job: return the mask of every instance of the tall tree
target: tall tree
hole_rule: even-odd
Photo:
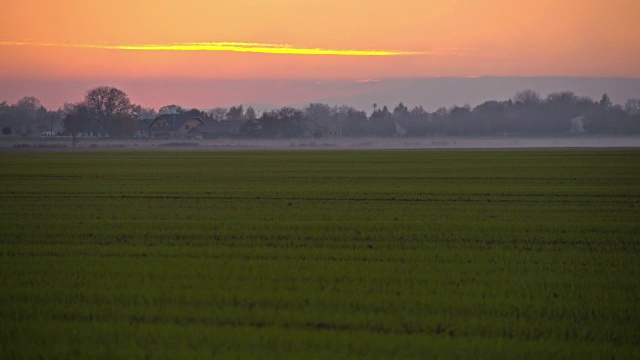
[[[245,118],[248,120],[255,120],[257,117],[257,115],[253,107],[251,106],[250,106],[246,109],[245,114]]]
[[[78,135],[87,128],[91,116],[90,111],[86,104],[82,102],[78,103],[72,104],[68,103],[64,104],[63,111],[64,115],[62,119],[62,125],[65,131],[71,135],[72,139],[72,146],[76,146]]]
[[[332,110],[330,106],[325,104],[319,103],[311,103],[305,107],[304,112],[305,117],[309,120],[315,124],[321,125],[325,125],[329,122],[332,115]]]
[[[409,115],[409,109],[401,102],[394,108],[393,112],[393,116],[399,118],[405,117]]]
[[[393,136],[396,132],[396,128],[392,117],[392,113],[388,109],[385,104],[382,108],[377,110],[373,112],[370,118],[370,123],[373,135],[383,137],[389,136]]]
[[[209,113],[208,113],[212,120],[219,122],[225,120],[228,110],[227,108],[223,108],[217,107],[219,108],[214,108],[209,111]]]
[[[49,127],[44,126],[44,123],[47,118],[47,110],[42,105],[38,98],[31,96],[21,98],[15,105],[13,113],[16,126],[20,129],[23,136],[28,136],[37,131],[44,131],[44,129]]]
[[[29,121],[34,121],[39,110],[44,107],[41,104],[40,100],[35,97],[31,96],[27,96],[17,101],[16,105],[19,109],[23,111],[26,116],[27,116]]]
[[[609,96],[605,93],[601,98],[599,104],[604,110],[609,109],[612,105],[612,103]]]
[[[233,106],[227,111],[226,115],[226,119],[230,121],[240,121],[244,120],[244,112],[243,105],[238,105],[240,106]]]
[[[290,107],[284,107],[279,109],[274,110],[263,113],[259,121],[262,128],[262,134],[268,136],[279,138],[283,137],[288,138],[294,138],[303,134],[303,130],[304,111]]]
[[[108,127],[111,119],[114,114],[131,114],[133,111],[133,107],[127,94],[117,88],[105,86],[100,86],[88,91],[85,97],[85,102],[95,119],[99,127],[101,136],[105,136],[105,131]]]
[[[539,93],[535,91],[530,89],[525,89],[527,90],[518,91],[514,96],[513,100],[516,104],[520,105],[529,106],[537,106],[542,103],[542,99],[539,94]]]

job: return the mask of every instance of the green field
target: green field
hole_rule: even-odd
[[[0,153],[0,358],[363,358],[640,358],[640,150],[600,151],[532,151],[194,152]]]

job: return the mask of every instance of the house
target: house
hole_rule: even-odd
[[[580,134],[585,132],[584,125],[586,117],[582,115],[575,117],[571,119],[571,134]]]
[[[188,114],[162,114],[150,122],[147,129],[150,137],[153,138],[169,139],[178,138],[186,138],[190,130],[199,126],[205,125],[204,121],[198,117],[193,117]]]
[[[138,122],[138,129],[135,134],[135,137],[140,138],[146,138],[150,137],[149,131],[149,127],[150,123],[155,119],[139,119]]]

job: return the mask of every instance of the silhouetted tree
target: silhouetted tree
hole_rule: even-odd
[[[516,106],[522,106],[520,105],[528,106],[532,107],[540,105],[542,103],[542,99],[539,94],[533,90],[528,89],[519,91],[513,96],[513,101]]]
[[[238,105],[240,106],[232,106],[226,113],[226,120],[235,122],[244,120],[244,110],[242,105]]]
[[[292,138],[302,136],[304,131],[303,124],[304,114],[301,110],[290,107],[284,107],[279,109],[270,111],[263,113],[259,121],[262,135],[264,136],[280,138],[281,137]]]
[[[184,109],[183,109],[181,113],[180,112],[181,117],[185,117],[190,118],[196,117],[201,119],[204,120],[207,115],[206,113],[196,108],[193,108],[188,110]]]
[[[307,131],[312,131],[312,135],[317,138],[324,136],[330,128],[337,128],[342,126],[338,124],[336,115],[333,109],[329,105],[318,103],[311,103],[304,108],[304,117],[306,124]]]
[[[90,111],[97,123],[100,130],[100,135],[105,136],[105,131],[108,127],[111,119],[114,114],[133,114],[133,107],[127,94],[117,88],[105,86],[100,86],[88,91],[85,97],[85,102]]]
[[[430,131],[431,122],[429,113],[425,111],[422,106],[416,106],[410,111],[404,120],[401,120],[401,124],[407,131],[407,136],[423,136],[427,135]]]
[[[335,107],[331,110],[332,116],[335,120],[334,120],[342,129],[342,135],[349,137],[356,137],[369,136],[371,132],[370,123],[365,111],[360,111],[352,107],[344,105],[344,106]]]
[[[398,117],[400,118],[405,117],[409,115],[409,111],[407,107],[401,102],[394,108],[393,113],[394,117]]]
[[[167,114],[179,114],[183,112],[183,108],[179,105],[171,104],[172,105],[168,105],[161,107],[158,111],[158,115]]]
[[[541,115],[540,120],[535,129],[538,134],[556,134],[569,133],[571,126],[570,120],[577,116],[581,115],[582,111],[579,107],[580,99],[572,92],[568,91],[551,93],[547,96],[544,102],[544,111]]]
[[[224,121],[226,119],[226,115],[228,111],[228,109],[226,108],[222,108],[218,107],[218,108],[211,109],[208,113],[208,114],[213,121],[218,122]]]
[[[30,96],[21,98],[13,107],[11,116],[12,115],[14,126],[18,129],[20,129],[23,136],[28,136],[37,131],[44,131],[49,128],[44,124],[48,122],[48,112],[36,97]]]
[[[510,125],[506,116],[509,106],[509,102],[487,101],[477,106],[472,110],[473,116],[473,124],[470,130],[474,135],[495,135],[501,133],[507,133],[514,132],[514,130]]]
[[[396,129],[394,122],[393,117],[391,113],[385,104],[382,109],[379,109],[373,112],[370,118],[371,131],[373,135],[381,137],[386,137],[395,135]]]
[[[28,97],[24,97],[17,101],[16,107],[23,111],[26,116],[26,120],[31,121],[35,121],[38,112],[42,107],[40,100],[35,97],[31,96],[26,96]]]
[[[140,119],[149,119],[154,118],[158,115],[160,115],[152,108],[146,108],[140,105],[133,105],[132,110],[133,113]]]
[[[470,132],[471,122],[473,120],[470,106],[467,104],[463,106],[453,106],[449,112],[447,117],[447,121],[445,129],[447,135],[458,136],[466,135]]]
[[[608,95],[605,92],[601,98],[599,104],[604,110],[609,109],[612,105],[612,103]]]
[[[78,135],[87,128],[91,118],[91,112],[85,102],[81,102],[73,104],[65,103],[63,107],[63,111],[64,115],[62,119],[62,123],[63,129],[71,135],[72,139],[72,146],[76,146]]]
[[[256,113],[253,107],[251,106],[250,106],[246,109],[245,114],[245,118],[248,120],[255,120],[257,117]]]
[[[304,108],[304,114],[306,119],[316,124],[326,124],[330,122],[332,117],[332,110],[330,106],[325,104],[319,103],[311,103]]]

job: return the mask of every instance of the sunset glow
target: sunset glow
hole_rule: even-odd
[[[326,55],[349,56],[383,56],[416,55],[425,54],[425,52],[410,52],[379,50],[351,50],[308,48],[301,48],[290,45],[234,42],[211,42],[172,44],[165,45],[159,44],[131,45],[107,45],[85,44],[66,44],[44,43],[12,42],[0,42],[0,46],[24,46],[47,47],[63,47],[93,49],[120,50],[157,51],[215,51],[249,53],[258,53],[288,55]]]
[[[492,0],[451,0],[433,1],[411,0],[349,1],[247,0],[240,2],[193,0],[181,2],[142,0],[89,1],[85,0],[9,0],[0,28],[0,83],[43,80],[60,82],[81,81],[87,84],[114,84],[143,79],[200,80],[266,80],[327,82],[343,81],[365,85],[384,85],[384,79],[406,79],[436,77],[467,78],[481,76],[519,77],[640,77],[640,35],[635,14],[640,13],[640,2],[629,0],[550,0],[528,1]],[[22,94],[0,87],[0,96],[11,101]],[[152,98],[159,91],[157,86],[142,94],[130,94]],[[212,102],[229,94],[211,94]],[[292,101],[283,92],[279,103]],[[318,93],[318,98],[335,96]],[[246,99],[250,101],[273,101],[264,99]],[[357,81],[377,78],[381,81]],[[300,93],[289,88],[291,95]]]

